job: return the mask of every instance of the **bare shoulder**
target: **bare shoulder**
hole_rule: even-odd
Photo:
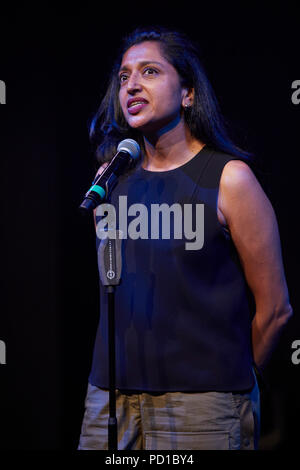
[[[230,160],[224,167],[220,181],[220,198],[222,203],[224,198],[229,199],[236,199],[243,195],[243,200],[251,199],[251,197],[260,198],[266,198],[266,196],[254,173],[248,164],[241,160]]]
[[[233,188],[237,189],[241,186],[255,183],[259,184],[253,172],[248,164],[241,160],[230,160],[224,167],[223,171],[221,176],[220,185],[226,188]]]
[[[224,167],[221,177],[218,204],[218,209],[226,221],[226,225],[230,225],[230,222],[240,223],[245,216],[249,219],[252,218],[262,219],[273,211],[271,204],[255,175],[248,164],[241,160],[230,160]]]

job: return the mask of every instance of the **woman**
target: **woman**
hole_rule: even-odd
[[[191,42],[181,34],[160,28],[134,31],[127,39],[114,68],[109,87],[91,127],[91,137],[98,139],[97,155],[102,165],[114,155],[119,141],[129,136],[139,142],[142,152],[140,163],[120,180],[112,192],[110,201],[121,216],[120,197],[126,198],[129,224],[136,215],[135,236],[123,240],[123,266],[122,281],[116,292],[116,376],[119,449],[257,449],[259,428],[259,395],[253,368],[262,369],[268,361],[282,329],[292,314],[283,268],[277,224],[272,207],[250,167],[248,155],[231,142],[222,123],[216,100]],[[106,449],[108,409],[107,332],[105,298],[101,296],[101,313],[87,395],[79,449]],[[153,209],[160,213],[153,231]],[[100,212],[95,210],[96,225],[101,218]],[[157,225],[169,222],[168,230]]]

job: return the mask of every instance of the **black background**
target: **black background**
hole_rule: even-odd
[[[298,240],[297,218],[299,141],[298,136],[300,107],[291,103],[292,82],[300,78],[299,63],[296,39],[299,15],[295,4],[286,2],[235,4],[200,2],[155,2],[106,4],[85,2],[80,6],[57,8],[44,2],[33,8],[27,5],[2,13],[0,36],[0,79],[6,81],[7,103],[0,106],[1,204],[1,258],[2,262],[0,339],[6,343],[8,363],[0,365],[0,449],[33,450],[76,450],[83,411],[84,400],[98,318],[98,277],[95,252],[95,237],[91,218],[82,218],[77,209],[95,174],[95,163],[88,138],[88,123],[96,110],[106,86],[109,72],[122,36],[140,25],[159,24],[183,30],[200,44],[203,62],[227,120],[231,121],[238,142],[256,154],[264,172],[263,184],[276,212],[280,230],[284,262],[294,316],[283,334],[266,372],[266,385],[262,391],[262,449],[293,449],[297,444],[297,425],[300,418],[298,393],[300,367],[291,363],[291,343],[300,337],[298,312],[299,294],[297,270]]]

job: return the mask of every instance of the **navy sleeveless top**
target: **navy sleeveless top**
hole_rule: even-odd
[[[160,172],[147,171],[140,166],[133,172],[120,180],[112,192],[110,203],[115,207],[117,224],[127,220],[128,233],[122,242],[122,256],[123,262],[121,284],[116,288],[115,299],[116,348],[116,388],[124,390],[164,392],[171,391],[237,391],[250,389],[254,384],[252,369],[251,322],[254,312],[253,297],[246,283],[237,252],[228,232],[220,224],[217,217],[217,201],[221,174],[226,162],[237,158],[206,146],[189,161],[176,169]],[[100,319],[96,337],[91,372],[89,378],[90,383],[102,388],[108,388],[108,342],[107,297],[100,283]],[[165,210],[157,216],[158,208]],[[102,217],[96,215],[97,224]],[[97,249],[100,241],[97,236]]]

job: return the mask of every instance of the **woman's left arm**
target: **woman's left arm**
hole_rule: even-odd
[[[289,301],[289,296],[283,266],[279,233],[275,214],[270,202],[261,187],[252,171],[247,164],[239,160],[232,160],[225,165],[221,176],[218,206],[225,220],[233,241],[237,249],[244,271],[247,282],[254,296],[256,307],[256,311],[252,323],[252,341],[254,360],[259,369],[263,369],[267,363],[275,347],[283,327],[292,315],[293,311]]]

